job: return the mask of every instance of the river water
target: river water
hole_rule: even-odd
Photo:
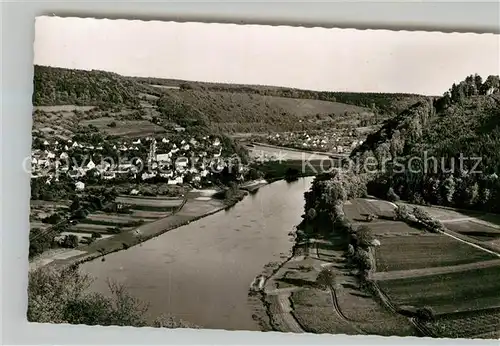
[[[304,203],[303,193],[309,189],[313,178],[304,178],[289,184],[282,180],[263,187],[255,194],[247,197],[228,211],[222,211],[166,233],[135,247],[106,256],[105,263],[98,259],[81,265],[81,269],[97,278],[92,289],[103,293],[107,292],[107,279],[123,283],[132,295],[150,304],[149,312],[153,317],[166,312],[205,328],[236,330],[259,330],[259,326],[252,318],[252,310],[247,297],[250,284],[268,262],[278,261],[292,249],[292,240],[288,233],[300,222]]]

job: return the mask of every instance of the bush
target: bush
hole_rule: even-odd
[[[416,314],[417,318],[425,322],[431,322],[435,320],[435,314],[434,310],[430,307],[424,307],[417,309]]]
[[[97,232],[93,232],[92,231],[91,236],[93,239],[97,239],[102,238],[102,237],[101,233]]]
[[[55,213],[47,217],[42,220],[43,223],[56,224],[62,221],[62,219],[63,219],[61,215],[57,213]]]
[[[29,257],[30,259],[38,255],[51,248],[53,244],[54,233],[50,231],[45,231],[35,228],[30,230],[29,238]]]
[[[117,127],[117,123],[114,121],[112,121],[112,122],[107,125],[107,126],[112,128]]]
[[[316,279],[316,284],[320,287],[325,289],[329,287],[333,284],[335,278],[335,274],[329,269],[327,268],[323,268],[318,275]]]
[[[66,248],[74,248],[78,247],[79,243],[79,240],[77,236],[73,234],[70,234],[65,236],[60,245]]]
[[[28,321],[42,323],[62,323],[109,326],[113,325],[139,327],[147,326],[173,328],[181,327],[196,328],[198,327],[181,320],[177,321],[171,317],[167,319],[161,317],[151,324],[147,322],[146,315],[148,306],[139,300],[130,295],[122,285],[110,282],[108,284],[111,294],[108,296],[88,291],[93,280],[89,275],[81,273],[76,265],[59,271],[45,267],[40,268],[29,273],[28,294],[28,309],[27,313]]]

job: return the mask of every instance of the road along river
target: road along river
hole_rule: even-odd
[[[304,192],[308,190],[313,178],[307,177],[292,183],[279,181],[263,187],[255,194],[250,195],[227,211],[222,211],[173,230],[130,249],[107,255],[104,262],[99,259],[82,264],[81,269],[97,279],[91,289],[107,294],[107,279],[123,283],[132,295],[150,304],[149,312],[153,317],[163,313],[169,313],[205,328],[236,330],[259,330],[259,326],[252,318],[252,310],[247,297],[250,284],[268,262],[281,261],[282,256],[288,254],[293,245],[289,234],[300,221],[304,204]]]

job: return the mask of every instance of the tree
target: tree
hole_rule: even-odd
[[[76,265],[60,270],[44,267],[39,268],[29,273],[28,292],[28,307],[27,316],[29,322],[50,323],[63,323],[110,326],[110,325],[140,327],[146,326],[174,328],[179,327],[197,328],[195,326],[182,320],[177,321],[172,317],[165,319],[161,318],[151,324],[147,322],[146,315],[148,305],[135,298],[128,293],[124,286],[111,282],[107,282],[111,293],[109,296],[90,292],[89,288],[93,280],[89,275],[81,273]]]
[[[430,307],[424,307],[417,309],[416,314],[417,318],[425,322],[431,322],[435,320],[435,314],[434,310]]]
[[[66,235],[63,240],[61,245],[64,247],[69,248],[74,248],[78,247],[79,243],[79,237],[73,234],[68,234],[70,235]]]
[[[328,288],[329,287],[333,284],[335,278],[335,274],[328,268],[323,268],[318,275],[316,279],[316,284],[320,287],[324,289]]]
[[[373,234],[372,236],[372,231],[369,227],[365,226],[360,226],[356,231],[355,236],[356,234],[357,245],[362,248],[367,248],[371,246],[374,239]]]
[[[316,210],[314,208],[310,208],[307,213],[307,216],[309,220],[314,220],[316,218],[317,214]]]
[[[450,176],[442,181],[442,189],[441,187],[442,193],[442,197],[445,202],[449,205],[453,204],[453,199],[455,192],[455,182],[454,178],[451,174]]]

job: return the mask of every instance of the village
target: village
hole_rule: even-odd
[[[328,152],[338,154],[344,154],[348,153],[353,149],[364,142],[358,138],[360,137],[356,130],[344,129],[335,129],[335,133],[330,130],[313,131],[291,132],[275,133],[264,136],[260,136],[257,140],[263,142],[273,145],[277,145],[300,150],[309,151]]]
[[[204,136],[197,139],[193,137],[177,140],[150,137],[126,141],[122,140],[117,144],[101,143],[96,145],[69,139],[67,141],[59,140],[52,141],[44,140],[32,151],[31,164],[31,179],[44,179],[46,185],[58,180],[60,175],[64,174],[75,180],[75,185],[78,190],[86,189],[84,181],[90,178],[95,178],[110,182],[124,179],[145,181],[160,178],[170,185],[180,185],[186,183],[192,183],[200,186],[209,180],[210,175],[221,171],[226,167],[237,166],[238,179],[243,179],[244,166],[233,157],[223,157],[223,147],[220,139],[213,136]]]

